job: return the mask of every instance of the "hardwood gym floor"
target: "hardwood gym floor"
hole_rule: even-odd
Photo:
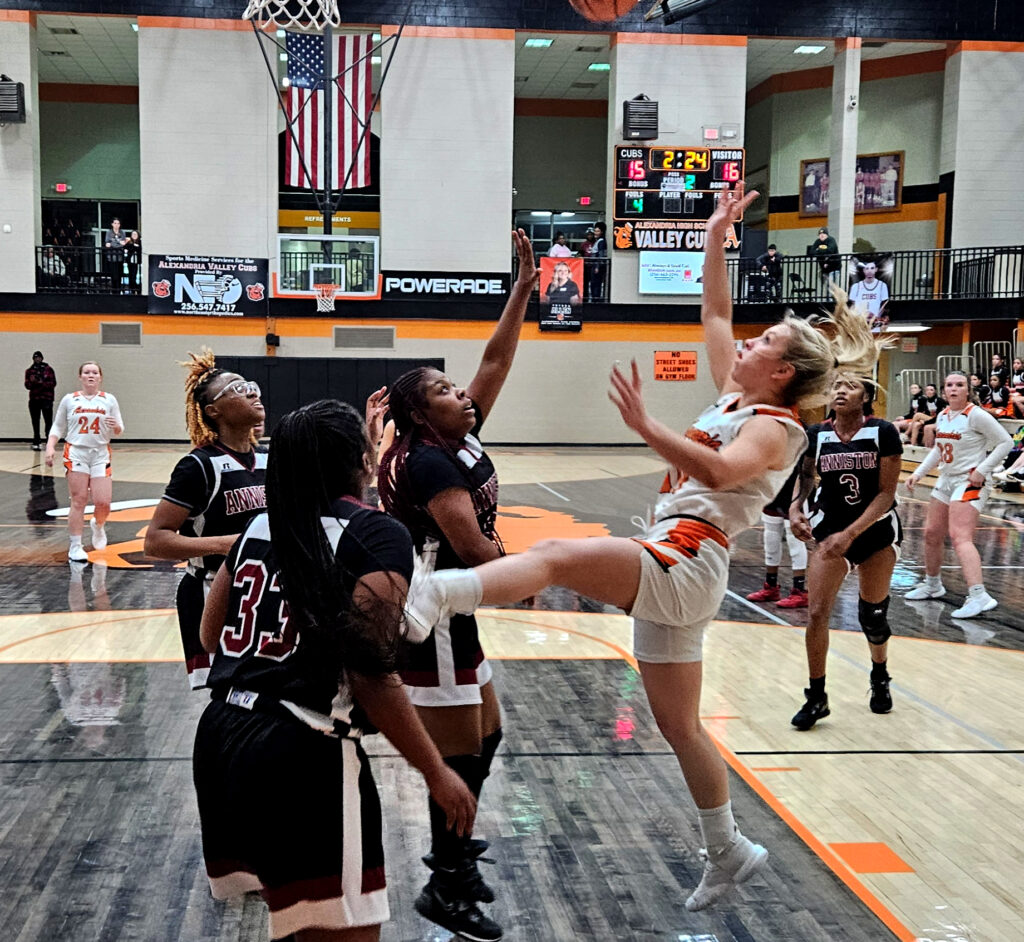
[[[505,739],[481,803],[477,832],[491,841],[497,864],[484,870],[499,899],[490,909],[513,941],[670,939],[674,942],[873,942],[886,939],[998,942],[1019,938],[1024,880],[1024,739],[1017,716],[1024,682],[1024,503],[997,494],[978,533],[987,583],[1001,607],[972,622],[950,618],[966,587],[947,552],[946,600],[905,604],[900,596],[921,571],[922,502],[902,498],[907,538],[894,582],[890,665],[896,709],[886,717],[867,710],[868,657],[856,620],[856,586],[850,579],[835,610],[829,678],[832,715],[806,734],[789,727],[806,679],[802,631],[806,613],[754,605],[743,598],[762,578],[760,531],[749,531],[735,546],[729,596],[707,641],[703,714],[733,771],[734,801],[742,828],[772,852],[769,870],[706,913],[688,914],[681,903],[700,875],[699,834],[682,778],[648,711],[631,656],[628,618],[556,587],[518,610],[488,610],[480,619],[505,713]],[[69,566],[61,510],[67,507],[67,488],[24,446],[0,447],[0,856],[0,922],[7,940],[263,940],[266,936],[264,905],[255,897],[227,905],[211,902],[203,873],[191,777],[191,740],[205,697],[187,691],[172,605],[179,571],[143,559],[141,534],[181,447],[122,446],[116,449],[111,545],[85,566]],[[642,449],[491,449],[502,479],[501,533],[512,551],[548,535],[632,534],[631,515],[643,513],[660,479],[660,464]],[[450,935],[421,920],[411,905],[426,872],[418,860],[429,840],[424,793],[419,781],[380,736],[367,741],[385,806],[391,920],[382,933],[387,942],[443,942]]]

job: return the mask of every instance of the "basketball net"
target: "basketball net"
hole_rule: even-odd
[[[316,300],[318,312],[331,312],[335,310],[335,298],[340,289],[340,285],[329,283],[315,284],[313,286],[317,296]]]
[[[341,25],[341,18],[338,0],[250,0],[241,17],[246,20],[252,20],[263,26],[273,24],[278,28],[287,30],[320,32],[327,26],[335,28]]]

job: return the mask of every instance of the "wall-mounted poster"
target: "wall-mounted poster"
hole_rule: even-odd
[[[540,330],[580,331],[582,325],[580,314],[583,298],[584,262],[583,258],[565,258],[541,257],[540,262]]]
[[[902,205],[902,191],[904,152],[896,152],[858,155],[855,174],[854,206],[855,213],[898,212]],[[801,161],[799,211],[799,216],[822,216],[828,214],[830,190],[830,161],[826,158]]]

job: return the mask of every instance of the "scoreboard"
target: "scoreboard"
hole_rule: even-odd
[[[613,219],[615,224],[615,247],[622,249],[703,249],[703,231],[717,204],[717,193],[744,179],[745,151],[741,148],[672,147],[652,147],[621,145],[614,149],[615,191]]]

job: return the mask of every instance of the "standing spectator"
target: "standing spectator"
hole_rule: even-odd
[[[782,282],[782,260],[785,256],[777,250],[777,246],[773,243],[767,247],[767,251],[756,259],[756,263],[759,267],[761,272],[766,275],[766,293],[772,298],[777,301],[781,300]]]
[[[808,254],[818,260],[821,270],[822,279],[827,279],[830,273],[836,272],[841,268],[838,256],[839,251],[836,241],[830,234],[826,227],[822,227],[818,231],[816,239],[808,248]]]
[[[590,300],[605,300],[606,282],[606,273],[607,265],[605,261],[593,261],[590,267]],[[605,236],[606,228],[605,223],[599,222],[594,225],[595,239],[591,257],[595,259],[606,259],[608,254]]]
[[[593,257],[596,238],[594,228],[587,228],[584,241],[580,245],[578,254],[584,258],[588,258]]]
[[[142,260],[142,248],[140,235],[137,230],[133,230],[124,245],[125,262],[127,273],[127,283],[126,294],[141,294],[140,268]]]
[[[29,390],[29,410],[33,427],[32,451],[42,451],[42,440],[40,432],[40,418],[45,424],[44,431],[48,431],[53,421],[53,406],[56,383],[55,374],[51,366],[44,361],[41,351],[35,351],[32,356],[32,364],[25,372],[24,387]]]
[[[116,290],[120,288],[124,270],[125,259],[124,246],[129,236],[121,228],[121,220],[116,217],[111,220],[111,228],[106,232],[104,240],[107,273],[110,277],[112,287]]]
[[[572,257],[574,253],[566,244],[566,237],[564,232],[558,232],[555,237],[555,240],[546,254],[550,257]]]

